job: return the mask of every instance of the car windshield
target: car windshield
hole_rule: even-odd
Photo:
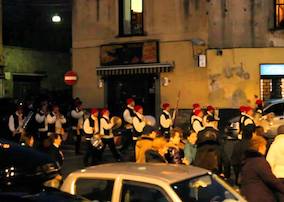
[[[181,201],[188,202],[190,201],[195,202],[206,202],[210,201],[219,202],[227,202],[238,201],[238,200],[232,193],[219,183],[221,179],[217,179],[217,175],[212,175],[212,176],[208,174],[209,175],[205,175],[198,177],[189,179],[176,183],[172,184],[171,186],[176,193],[180,197]]]

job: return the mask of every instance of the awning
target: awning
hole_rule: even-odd
[[[173,64],[167,63],[158,63],[154,64],[146,64],[140,65],[142,64],[132,65],[127,65],[107,66],[101,66],[97,67],[97,74],[101,76],[121,75],[138,74],[155,74],[163,72],[169,72],[173,70],[174,66]]]

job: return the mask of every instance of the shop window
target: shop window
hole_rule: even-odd
[[[143,27],[143,0],[120,0],[119,7],[120,5],[119,12],[119,32],[120,36],[137,35],[142,35],[144,34]]]
[[[275,0],[275,24],[276,28],[284,28],[284,0]]]

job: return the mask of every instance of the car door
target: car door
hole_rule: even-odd
[[[123,180],[122,185],[122,187],[120,197],[120,202],[172,202],[171,198],[169,196],[163,188],[159,187],[159,186],[142,182],[136,182],[128,180]]]
[[[113,191],[115,179],[92,178],[87,178],[84,177],[76,179],[75,184],[75,191],[74,193],[83,197],[91,201],[102,202],[111,202],[112,200]]]

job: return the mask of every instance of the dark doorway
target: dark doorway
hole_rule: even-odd
[[[158,77],[155,75],[127,75],[123,76],[112,76],[107,78],[107,99],[108,107],[113,115],[121,116],[124,108],[126,104],[126,99],[131,97],[135,99],[136,104],[143,106],[145,115],[155,115],[155,95],[156,91],[155,86],[155,79]]]

